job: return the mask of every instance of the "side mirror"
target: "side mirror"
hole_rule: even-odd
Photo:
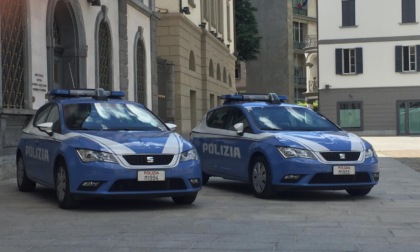
[[[172,131],[175,131],[177,127],[178,126],[172,123],[165,123],[168,128]]]
[[[37,127],[39,130],[45,132],[50,135],[54,132],[52,131],[53,123],[53,122],[47,122],[39,124],[38,123]]]
[[[243,136],[244,132],[244,124],[242,123],[238,123],[233,126],[239,136]]]

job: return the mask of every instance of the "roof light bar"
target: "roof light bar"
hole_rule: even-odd
[[[274,93],[270,93],[268,94],[230,94],[221,96],[221,100],[222,99],[226,100],[225,104],[233,102],[237,102],[252,101],[250,102],[257,101],[263,101],[268,102],[274,104],[279,104],[287,101],[287,96],[279,95],[278,95]]]
[[[124,94],[125,95],[123,91],[107,91],[101,88],[96,89],[54,89],[47,92],[46,98],[50,97],[54,98],[77,97],[92,97],[96,99],[101,99],[99,100],[110,98],[118,99],[124,97]]]

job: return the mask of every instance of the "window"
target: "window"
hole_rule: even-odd
[[[226,129],[227,125],[229,108],[227,107],[223,108],[222,108],[209,113],[207,116],[207,121],[206,119],[207,125],[208,127],[222,129]]]
[[[108,22],[102,21],[99,26],[98,38],[99,60],[99,87],[108,90],[112,90],[111,75],[111,37],[108,25]]]
[[[398,119],[399,123],[398,128],[398,134],[403,135],[416,134],[420,134],[420,101],[416,100],[418,101],[404,101],[398,102]]]
[[[190,70],[195,72],[196,68],[195,63],[195,59],[194,52],[192,51],[190,51],[189,62],[189,68]]]
[[[355,0],[342,0],[342,26],[345,27],[351,26],[355,26]]]
[[[348,129],[362,129],[362,103],[360,102],[342,102],[338,103],[338,122],[340,127]]]
[[[415,0],[402,0],[402,23],[415,23],[416,21],[415,2]]]
[[[214,77],[214,69],[213,62],[210,58],[209,67],[209,75],[210,77]]]
[[[294,48],[297,49],[302,49],[304,46],[304,24],[299,22],[293,22],[293,36]]]
[[[362,48],[358,48],[346,49],[339,48],[337,49],[336,50],[336,74],[342,75],[343,74],[359,74],[363,73],[363,53]]]
[[[420,71],[420,64],[418,64],[418,60],[420,59],[420,45],[415,45],[417,46],[396,46],[395,49],[395,58],[396,72],[411,72]]]

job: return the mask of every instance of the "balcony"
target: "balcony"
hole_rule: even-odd
[[[318,41],[317,34],[313,34],[311,35],[306,35],[304,42],[304,50],[309,52],[310,51],[316,51],[317,49],[317,43]]]
[[[305,8],[300,9],[297,7],[293,7],[293,14],[298,15],[307,16],[307,9]]]
[[[319,82],[316,80],[312,80],[314,81],[308,81],[308,84],[309,88],[308,93],[318,93],[319,87]]]

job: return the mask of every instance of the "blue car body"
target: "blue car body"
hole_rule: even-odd
[[[192,144],[170,129],[141,104],[120,99],[111,96],[99,99],[88,95],[84,96],[80,95],[60,95],[40,108],[24,130],[17,148],[18,184],[20,191],[32,191],[35,187],[35,183],[51,188],[55,188],[58,194],[64,189],[65,197],[72,199],[68,202],[59,199],[60,206],[64,208],[71,208],[78,199],[93,197],[172,197],[176,203],[192,203],[201,187],[201,170],[200,161]],[[66,118],[74,113],[80,113],[80,108],[66,113],[66,109],[74,106],[89,107],[89,113],[82,117],[84,122],[77,126],[72,126]],[[60,164],[65,166],[66,183],[60,188],[59,174],[57,170]]]
[[[341,129],[326,118],[308,108],[285,103],[278,99],[273,102],[267,95],[260,99],[243,95],[231,95],[223,97],[228,101],[223,105],[209,111],[192,131],[191,140],[196,147],[201,159],[203,172],[203,184],[207,183],[209,177],[214,176],[251,183],[257,197],[265,198],[273,195],[275,191],[290,189],[317,189],[346,190],[349,194],[359,196],[366,195],[379,180],[378,159],[371,144],[354,134]]]

